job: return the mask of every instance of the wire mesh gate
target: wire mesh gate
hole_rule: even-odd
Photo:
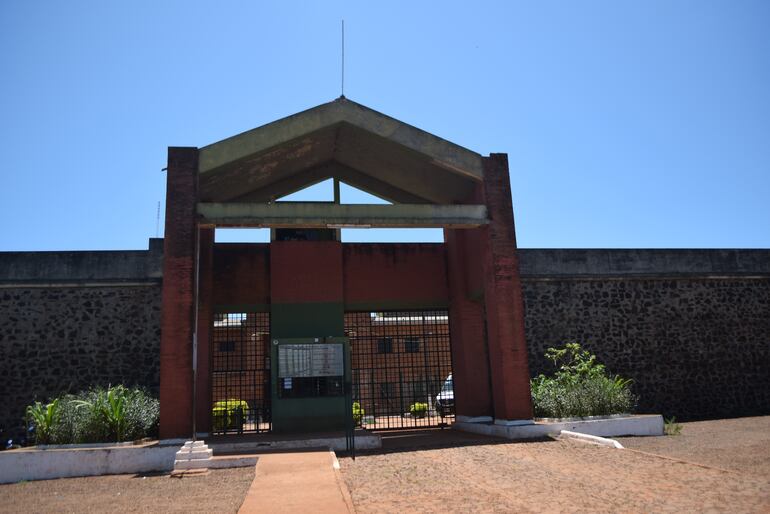
[[[224,313],[216,314],[214,319],[211,355],[212,403],[212,434],[266,432],[271,430],[270,387],[270,359],[269,342],[270,324],[269,313],[257,312],[247,313]]]
[[[353,414],[355,421],[370,430],[444,426],[454,421],[454,404],[448,314],[446,310],[422,311],[350,312],[345,314],[345,331],[351,343]]]

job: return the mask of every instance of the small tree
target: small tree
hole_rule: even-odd
[[[614,375],[608,375],[605,366],[597,361],[596,356],[585,350],[577,343],[567,343],[563,348],[549,348],[544,355],[553,362],[556,372],[550,377],[542,374],[531,381],[531,387],[534,410],[537,417],[580,417],[628,413],[632,411],[637,399],[631,392],[630,387],[633,381]]]

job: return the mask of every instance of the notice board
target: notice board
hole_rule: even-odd
[[[283,344],[278,347],[278,378],[321,377],[344,376],[344,362],[343,345],[339,343],[321,343],[319,344]]]

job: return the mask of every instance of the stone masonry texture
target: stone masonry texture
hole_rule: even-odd
[[[633,389],[639,396],[638,412],[659,412],[681,420],[770,414],[770,250],[519,250],[530,374],[553,371],[543,356],[546,348],[575,340],[597,355],[610,371],[634,380]],[[0,252],[0,425],[12,432],[21,422],[26,404],[66,392],[74,392],[93,385],[138,384],[158,393],[160,352],[160,316],[162,241],[152,239],[148,252]]]
[[[683,420],[770,414],[770,278],[691,278],[523,280],[526,311],[525,319],[531,374],[553,372],[553,365],[544,358],[545,349],[569,342],[578,342],[597,356],[610,372],[633,380],[633,390],[639,397],[638,412],[659,413]]]
[[[11,435],[18,436],[26,405],[35,400],[44,401],[65,392],[76,392],[90,386],[115,384],[138,385],[146,387],[157,397],[159,379],[160,304],[160,284],[146,286],[64,287],[40,288],[0,288],[0,351],[3,357],[0,366],[0,425]]]

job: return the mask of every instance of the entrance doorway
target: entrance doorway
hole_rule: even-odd
[[[350,339],[351,353],[353,409],[354,419],[366,429],[374,430],[445,426],[454,421],[454,395],[451,378],[452,370],[448,314],[446,310],[350,312],[345,313],[345,332]]]
[[[212,434],[250,433],[269,432],[272,427],[271,418],[269,345],[270,341],[270,314],[263,312],[223,312],[214,315],[211,358],[212,380]]]

